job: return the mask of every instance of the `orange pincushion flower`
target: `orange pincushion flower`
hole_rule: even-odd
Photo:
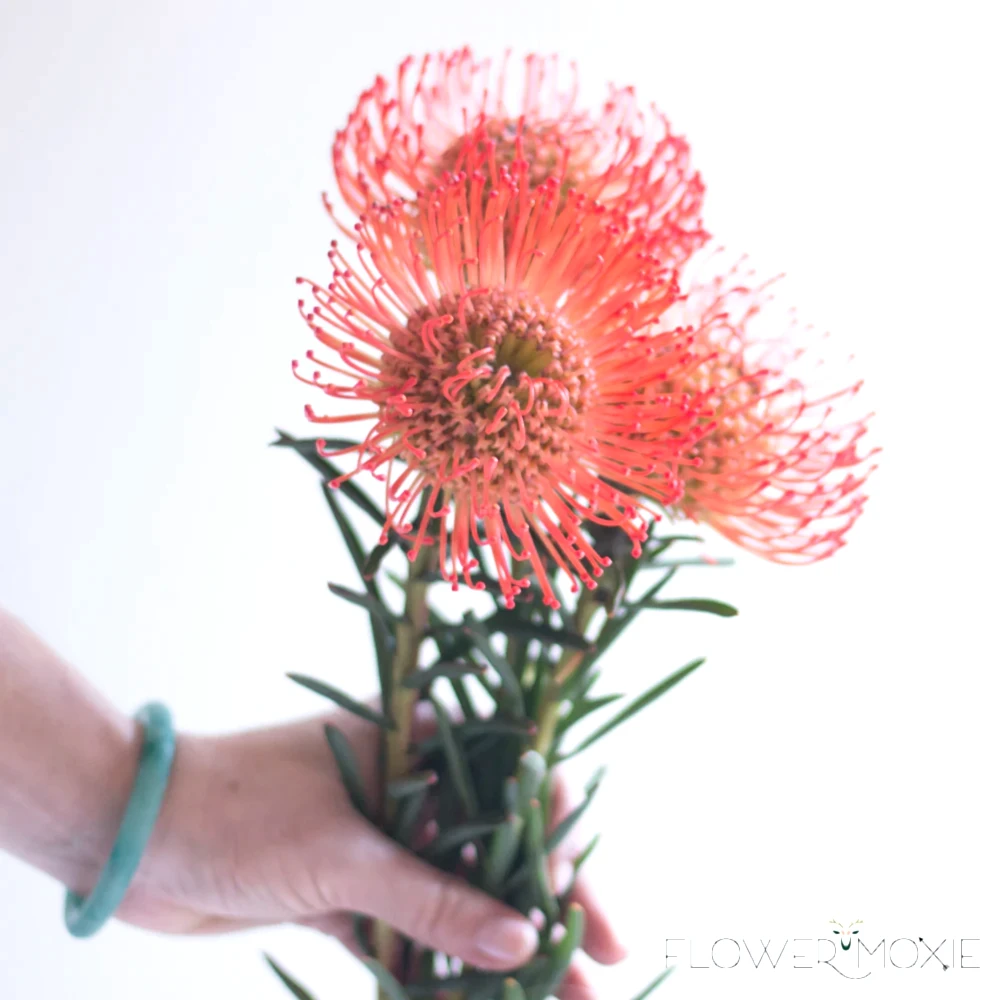
[[[306,355],[320,367],[308,381],[332,397],[367,404],[360,413],[308,417],[319,422],[375,421],[362,444],[338,452],[357,452],[357,467],[385,480],[386,528],[412,538],[411,559],[422,545],[437,544],[441,575],[456,584],[477,569],[469,542],[489,548],[508,605],[528,583],[514,564],[533,570],[547,604],[557,604],[544,566],[547,559],[590,588],[606,563],[580,528],[584,521],[621,527],[637,550],[647,536],[648,503],[673,504],[682,493],[675,466],[693,445],[692,428],[703,415],[697,397],[648,392],[666,380],[684,381],[695,362],[689,332],[650,333],[649,327],[677,296],[673,276],[651,252],[655,237],[586,197],[561,193],[554,177],[533,187],[526,162],[499,165],[486,151],[467,151],[469,171],[418,195],[415,209],[398,201],[374,208],[357,226],[360,265],[352,268],[335,242],[330,257],[335,273],[327,288],[309,281],[314,303],[299,307],[317,338],[334,353],[328,361]],[[427,501],[416,524],[406,523],[422,495]]]
[[[661,259],[681,262],[707,240],[700,221],[704,184],[691,166],[688,142],[673,133],[667,119],[655,107],[642,111],[631,88],[612,88],[599,116],[594,118],[577,108],[575,70],[570,86],[561,88],[557,59],[529,56],[524,60],[522,93],[511,102],[509,80],[513,74],[507,58],[496,68],[488,60],[476,61],[468,48],[401,63],[394,85],[381,77],[362,95],[345,128],[334,138],[333,165],[342,197],[355,214],[367,211],[372,202],[384,203],[399,198],[409,201],[436,185],[446,175],[464,167],[462,151],[488,152],[500,166],[526,160],[531,187],[555,177],[565,191],[571,189],[643,223],[656,237]]]
[[[874,467],[870,460],[875,451],[860,452],[868,418],[848,416],[861,383],[825,392],[813,389],[822,380],[800,376],[818,374],[821,362],[804,372],[810,356],[802,345],[811,331],[792,322],[792,330],[780,339],[765,338],[760,331],[762,310],[771,302],[771,282],[759,283],[742,259],[727,273],[698,284],[664,314],[663,323],[694,331],[695,343],[709,359],[688,372],[687,381],[668,385],[708,398],[710,413],[681,473],[685,491],[677,507],[692,520],[708,522],[730,540],[774,562],[801,564],[825,559],[844,544],[844,535],[860,514],[866,499],[861,489]]]

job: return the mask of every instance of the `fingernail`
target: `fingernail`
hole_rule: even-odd
[[[478,934],[475,940],[475,946],[482,955],[496,962],[509,962],[512,967],[529,959],[538,948],[539,940],[537,932],[528,921],[515,918],[502,918],[486,925]]]

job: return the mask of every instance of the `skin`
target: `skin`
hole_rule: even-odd
[[[537,949],[537,932],[521,914],[417,859],[374,828],[354,810],[334,768],[323,732],[324,721],[337,726],[351,743],[370,793],[375,789],[378,739],[376,728],[346,712],[225,736],[178,735],[176,758],[163,808],[137,874],[116,918],[150,930],[180,934],[219,933],[293,921],[327,933],[355,952],[350,913],[359,912],[385,921],[415,940],[484,969],[502,971],[525,964]],[[134,780],[142,736],[138,725],[113,707],[23,624],[0,609],[0,846],[81,894],[91,890],[109,853]],[[614,964],[626,954],[587,884],[579,882],[573,896],[588,915],[584,951],[600,963]],[[597,1000],[582,971],[574,966],[557,994],[561,1000]],[[573,806],[560,783],[553,796],[553,823],[558,823]],[[552,880],[559,889],[572,853],[554,858]],[[433,722],[417,709],[416,739],[433,731]]]

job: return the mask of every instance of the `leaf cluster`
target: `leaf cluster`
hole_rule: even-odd
[[[382,711],[371,708],[323,680],[292,674],[294,681],[380,729],[391,740],[400,723],[392,714],[398,687],[431,704],[438,724],[434,735],[411,747],[415,764],[412,774],[384,785],[384,803],[367,801],[350,745],[334,726],[327,726],[327,737],[338,772],[357,810],[431,864],[461,877],[525,914],[539,909],[545,916],[539,953],[527,966],[505,977],[469,968],[448,977],[435,976],[435,955],[404,939],[401,966],[390,971],[372,954],[369,922],[358,916],[356,934],[384,999],[403,1000],[447,996],[456,1000],[545,1000],[557,988],[584,933],[584,912],[571,901],[572,885],[558,897],[550,887],[548,856],[570,835],[598,793],[602,772],[589,783],[583,803],[557,824],[552,824],[552,767],[590,749],[702,666],[699,658],[675,670],[637,697],[595,693],[603,658],[641,611],[685,611],[731,618],[737,610],[723,602],[700,597],[665,598],[662,593],[681,568],[709,560],[671,557],[674,545],[701,541],[693,536],[669,534],[651,539],[637,559],[618,529],[592,528],[592,543],[612,560],[595,591],[584,591],[572,606],[551,609],[530,598],[508,608],[481,552],[477,581],[494,602],[487,614],[465,613],[458,621],[447,618],[430,599],[421,643],[434,654],[401,678],[394,678],[393,663],[400,627],[414,625],[386,596],[385,579],[406,589],[416,582],[432,596],[441,578],[429,570],[416,579],[395,577],[386,566],[395,548],[407,553],[408,541],[396,534],[367,549],[353,521],[368,518],[382,530],[383,515],[372,499],[349,480],[335,492],[326,485],[342,471],[316,450],[316,442],[279,433],[276,445],[294,450],[322,475],[323,495],[357,572],[359,585],[328,584],[332,595],[367,614],[378,666]],[[311,1000],[311,994],[269,958],[274,971],[296,998]],[[578,872],[596,845],[596,838],[573,865]],[[592,729],[580,739],[573,739],[578,726],[588,720]],[[635,999],[644,1000],[666,977],[665,973]],[[427,839],[427,816],[433,816],[435,833]],[[558,588],[554,565],[549,580]],[[550,739],[539,733],[548,724]]]

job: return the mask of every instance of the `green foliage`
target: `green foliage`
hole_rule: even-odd
[[[560,845],[571,832],[592,801],[604,776],[603,767],[587,786],[584,800],[562,820],[548,836],[545,843],[545,853],[551,853]]]
[[[350,479],[333,491],[325,484],[343,474],[336,464],[316,451],[316,439],[296,439],[279,431],[278,446],[297,452],[323,477],[323,496],[360,580],[360,590],[330,583],[332,594],[364,610],[370,622],[379,672],[382,712],[357,701],[333,685],[299,674],[288,675],[297,683],[379,728],[385,742],[401,739],[401,708],[423,700],[433,708],[437,731],[410,747],[413,766],[409,773],[382,775],[377,801],[370,801],[351,747],[340,730],[328,725],[325,732],[344,786],[356,810],[429,863],[458,876],[525,913],[537,907],[544,915],[539,954],[523,968],[504,975],[467,968],[459,974],[435,974],[435,953],[405,939],[402,943],[403,962],[379,953],[369,919],[357,915],[354,931],[384,1000],[549,1000],[564,977],[584,934],[584,912],[570,900],[576,877],[598,843],[596,836],[574,861],[571,886],[557,898],[550,883],[549,855],[561,847],[593,805],[601,773],[588,786],[583,800],[556,824],[551,809],[553,785],[551,765],[585,751],[669,691],[704,662],[695,660],[629,701],[623,694],[599,694],[600,662],[642,611],[682,610],[731,618],[737,609],[709,598],[669,598],[662,595],[678,572],[724,562],[687,556],[682,546],[697,543],[696,536],[676,534],[650,539],[640,557],[631,557],[631,544],[618,529],[590,527],[596,550],[612,560],[594,591],[583,591],[574,603],[552,610],[530,593],[507,609],[499,584],[473,539],[470,547],[480,564],[473,578],[493,600],[486,614],[467,613],[457,623],[433,606],[441,576],[436,568],[413,564],[407,579],[394,574],[392,566],[411,544],[396,534],[367,546],[356,526],[356,509],[369,536],[383,530],[382,508]],[[574,728],[624,701],[625,705],[567,752],[562,745]],[[409,620],[384,598],[385,579],[402,588]],[[315,999],[268,958],[276,974],[296,998]],[[432,814],[439,828],[428,844],[423,825]],[[669,974],[663,974],[634,1000],[646,1000]],[[352,441],[328,440],[328,449],[352,447]],[[562,601],[553,566],[549,580]],[[475,845],[475,857],[462,855],[466,844]],[[412,623],[427,621],[415,638]]]
[[[523,716],[525,709],[523,693],[520,682],[513,668],[503,655],[494,648],[482,626],[467,616],[463,630],[475,647],[498,674],[503,688],[509,698],[512,711],[519,716]]]
[[[273,959],[268,955],[265,954],[264,958],[272,970],[293,996],[298,1000],[316,1000],[316,998],[309,992],[296,980],[289,974]]]
[[[647,1000],[672,973],[674,968],[669,968],[658,976],[649,986],[634,998],[634,1000]]]
[[[568,908],[564,919],[566,932],[564,936],[557,945],[553,954],[554,960],[551,979],[547,985],[550,990],[555,988],[562,980],[569,967],[574,953],[582,943],[586,920],[584,909],[578,904],[571,904]]]
[[[441,831],[438,835],[424,850],[425,857],[438,857],[463,846],[468,843],[479,840],[501,829],[505,823],[498,821],[492,822],[482,822],[466,823]]]
[[[369,819],[373,819],[373,814],[368,805],[358,763],[346,737],[332,725],[326,724],[324,728],[327,741],[332,751],[339,770],[342,781],[355,808],[361,815]]]
[[[393,614],[380,599],[369,593],[360,593],[334,583],[328,583],[328,589],[335,595],[351,603],[366,609],[374,615],[382,619],[387,625],[394,627],[402,621],[401,616]]]
[[[707,613],[725,617],[735,617],[738,613],[736,608],[723,602],[707,599],[677,599],[664,601],[648,601],[636,607],[643,609],[662,610],[683,610]]]
[[[697,659],[676,671],[635,700],[613,718],[580,744],[575,750],[562,756],[561,760],[565,760],[587,749],[643,709],[647,707],[704,663],[704,659]]]
[[[369,957],[363,960],[365,965],[369,968],[377,980],[380,990],[388,1000],[410,1000],[408,993],[393,975],[377,960]]]
[[[341,469],[318,452],[316,438],[297,439],[277,429],[278,438],[271,446],[290,448],[300,454],[328,483],[344,475]],[[358,485],[349,480],[338,486],[338,491],[347,498],[381,527],[385,519],[384,513]],[[353,446],[356,442],[337,439],[326,439],[327,447],[335,450],[339,448]]]
[[[319,680],[303,675],[295,673],[287,673],[287,677],[296,683],[324,697],[361,718],[382,728],[391,730],[396,728],[394,722],[378,712],[352,698],[345,693]]]
[[[479,810],[469,769],[468,761],[460,748],[460,744],[455,735],[451,721],[446,710],[438,700],[430,696],[437,720],[438,730],[450,777],[461,799],[467,817],[471,818],[477,816]]]
[[[486,882],[485,887],[492,895],[498,895],[508,875],[521,845],[521,840],[526,821],[522,815],[512,813],[494,834],[491,842],[486,865]]]
[[[403,686],[413,689],[422,689],[430,686],[436,679],[443,678],[451,680],[470,675],[480,675],[484,669],[478,664],[468,661],[439,661],[428,668],[414,672],[402,681]]]
[[[387,783],[386,791],[389,798],[396,800],[402,800],[414,795],[426,792],[429,787],[437,781],[437,774],[432,771],[422,771]]]
[[[504,981],[503,993],[502,1000],[527,1000],[524,991],[516,979],[509,978]]]

